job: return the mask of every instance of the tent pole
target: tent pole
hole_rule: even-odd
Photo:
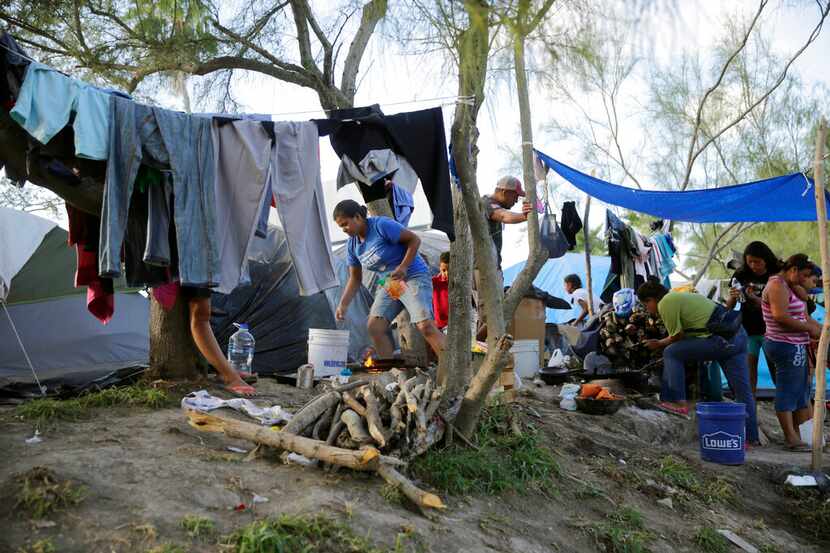
[[[589,223],[589,218],[592,196],[587,196],[583,219],[583,231],[585,251],[586,277],[586,281],[588,296],[588,311],[590,316],[595,316],[592,280],[591,251]]]
[[[830,314],[825,312],[816,358],[816,388],[813,418],[812,451],[812,460],[811,467],[814,472],[820,471],[822,467],[822,444],[825,413],[826,369],[827,365],[828,345],[830,338]],[[816,211],[818,223],[823,287],[825,291],[830,289],[830,251],[828,251],[828,236],[824,170],[824,149],[827,133],[826,122],[822,116],[818,127],[814,169],[814,187],[816,202]]]
[[[0,300],[13,331],[23,354],[32,373],[39,390],[40,390],[42,396],[46,397],[46,388],[41,384],[31,361],[8,310],[5,300]]]

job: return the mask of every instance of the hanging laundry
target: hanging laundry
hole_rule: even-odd
[[[276,139],[272,151],[270,177],[270,187],[274,194],[276,207],[286,235],[286,240],[298,279],[301,295],[310,295],[339,285],[335,272],[331,251],[331,243],[320,172],[319,145],[318,129],[313,122],[274,122]]]
[[[216,235],[221,263],[220,268],[218,292],[228,294],[239,285],[250,283],[247,254],[257,226],[265,199],[273,143],[272,138],[260,122],[245,120],[234,120],[214,118],[212,125],[215,164]],[[273,130],[273,123],[267,123]],[[267,189],[270,193],[270,184]]]
[[[347,154],[342,156],[337,179],[337,189],[356,181],[371,188],[374,184],[382,185],[381,179],[394,177],[395,182],[406,189],[409,193],[414,193],[418,181],[418,177],[414,170],[405,158],[397,155],[390,149],[370,150],[365,157],[356,164]]]
[[[405,227],[408,227],[411,217],[415,207],[414,198],[410,192],[404,187],[399,185],[396,180],[392,186],[392,202],[393,212],[395,220]]]
[[[178,254],[179,276],[183,284],[198,286],[214,286],[218,284],[220,265],[215,225],[215,168],[210,119],[143,105],[112,95],[110,105],[110,120],[109,153],[103,202],[99,253],[100,275],[105,276],[121,275],[120,256],[135,179],[142,161],[171,170],[174,196],[173,210]]]
[[[652,240],[656,247],[655,249],[659,254],[658,275],[663,285],[669,289],[671,289],[670,275],[674,272],[676,265],[673,259],[676,253],[670,233],[659,233],[652,236]]]
[[[0,109],[11,110],[14,104],[25,77],[26,70],[30,63],[25,54],[10,34],[4,31],[0,37]]]
[[[575,202],[571,201],[567,201],[563,204],[561,220],[561,228],[569,244],[569,250],[573,250],[577,242],[577,234],[583,228],[583,224],[575,206]]]
[[[47,66],[33,62],[28,67],[25,78],[14,107],[9,115],[33,137],[43,144],[47,143],[67,125],[74,114],[75,154],[79,157],[100,160],[108,159],[109,111],[109,103],[111,94],[88,84],[69,77]]]
[[[352,160],[362,160],[372,150],[390,149],[400,157],[404,157],[417,174],[433,214],[432,228],[443,231],[454,241],[451,191],[449,187],[449,171],[446,139],[441,108],[435,108],[386,116],[377,105],[367,107],[331,111],[327,120],[316,120],[321,136],[329,135],[333,148],[339,157],[347,156]],[[369,187],[359,183],[365,202],[384,198],[387,193],[381,183]]]
[[[114,313],[114,287],[112,279],[102,278],[98,275],[97,245],[100,222],[99,218],[75,208],[68,203],[64,203],[69,223],[68,242],[69,246],[75,246],[77,259],[76,272],[74,282],[75,287],[87,286],[87,308],[89,312],[105,325],[111,320]]]

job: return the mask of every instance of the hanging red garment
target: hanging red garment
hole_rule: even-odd
[[[87,286],[87,307],[91,314],[105,325],[111,320],[114,313],[114,289],[112,279],[101,278],[98,274],[98,246],[99,218],[72,207],[69,203],[65,204],[69,222],[69,236],[68,243],[76,247],[77,265],[75,277],[75,287]]]
[[[432,278],[433,288],[433,306],[434,318],[439,329],[443,329],[447,327],[448,323],[449,308],[448,287],[448,280],[440,275],[437,275]]]

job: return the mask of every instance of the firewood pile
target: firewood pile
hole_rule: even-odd
[[[222,432],[228,436],[253,441],[259,444],[298,454],[327,466],[345,467],[361,471],[375,471],[419,507],[444,508],[443,503],[439,497],[419,489],[394,468],[406,465],[407,460],[424,453],[444,436],[445,422],[438,412],[444,389],[436,385],[433,373],[418,369],[411,371],[393,369],[372,380],[361,380],[343,385],[331,385],[296,412],[279,433],[255,424],[189,411],[188,416],[190,425],[202,431]]]

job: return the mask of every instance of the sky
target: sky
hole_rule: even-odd
[[[355,105],[379,103],[387,114],[442,106],[447,133],[451,125],[457,84],[455,77],[445,66],[441,56],[417,56],[400,54],[399,49],[376,37],[371,41],[362,65]],[[642,49],[650,55],[649,63],[669,64],[684,52],[707,49],[719,35],[725,16],[731,12],[752,13],[757,7],[757,1],[704,2],[676,2],[676,15],[669,15],[665,9],[650,10],[638,24],[631,40],[642,40]],[[505,81],[494,88],[488,97],[479,119],[480,130],[478,178],[480,191],[487,194],[511,164],[510,151],[518,151],[520,144],[518,108],[514,93]],[[310,90],[255,74],[247,74],[233,83],[233,95],[241,103],[243,112],[273,114],[276,119],[299,120],[323,117],[316,94]],[[769,7],[762,20],[772,38],[774,50],[784,55],[798,49],[817,20],[814,3],[784,0]],[[569,107],[551,99],[547,90],[534,86],[531,93],[535,146],[577,169],[590,173],[592,168],[579,161],[577,144],[557,140],[541,131],[543,126]],[[807,84],[825,80],[830,73],[830,59],[825,55],[830,49],[830,28],[826,30],[793,66],[793,70],[801,74]],[[321,142],[321,168],[327,207],[331,207],[343,198],[361,199],[354,184],[337,192],[334,187],[339,161],[325,138]],[[506,228],[503,256],[506,267],[527,257],[526,237],[521,224]],[[554,175],[549,175],[548,184],[553,193],[552,200],[557,204],[566,196],[581,200],[572,187]],[[420,187],[416,195],[416,208],[411,226],[430,224],[432,218]],[[605,220],[602,205],[593,204],[590,225],[600,225]],[[182,108],[175,97],[162,97],[160,102],[167,107]],[[331,232],[333,241],[344,239],[344,234],[332,224]],[[633,138],[637,133],[648,132],[637,124],[628,130]]]

